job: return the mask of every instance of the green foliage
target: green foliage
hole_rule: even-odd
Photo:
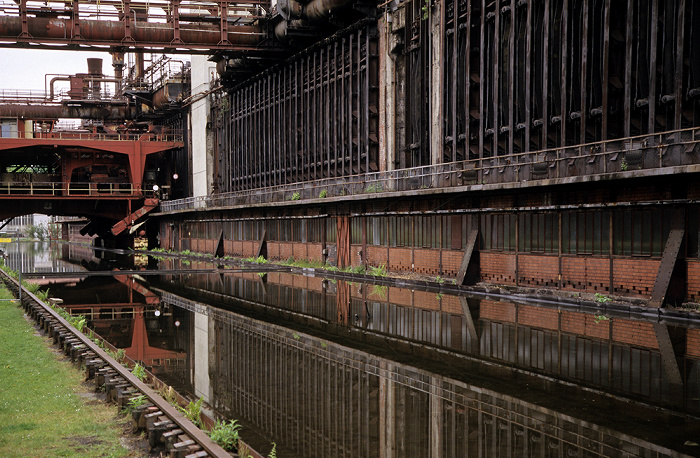
[[[296,201],[300,200],[301,197],[299,192],[294,192],[291,198],[292,201]]]
[[[600,314],[602,315],[594,315],[594,321],[596,324],[601,322],[602,321],[609,321],[609,319],[607,316]]]
[[[131,412],[148,403],[148,398],[144,395],[141,394],[131,398],[128,402],[125,408],[126,412]]]
[[[370,293],[370,296],[378,296],[382,298],[386,298],[387,294],[388,287],[385,285],[373,285],[372,290]]]
[[[621,162],[621,170],[623,171],[627,171],[628,169],[628,164],[625,158],[623,158]]]
[[[177,393],[172,386],[162,386],[160,390],[159,389],[159,394],[168,402],[173,405],[177,405]]]
[[[422,20],[424,20],[428,19],[430,12],[430,0],[424,0],[424,2],[421,8],[422,16]]]
[[[276,444],[274,441],[272,444],[273,446],[269,454],[268,453],[268,458],[277,458],[276,451]]]
[[[137,362],[132,370],[132,374],[140,380],[145,381],[147,377],[146,371],[144,367],[140,364],[138,363]]]
[[[438,275],[436,278],[436,282],[440,284],[442,284],[446,281]]]
[[[237,449],[239,438],[240,440],[240,432],[241,426],[235,419],[228,422],[217,422],[215,426],[209,433],[211,439],[227,451],[233,451]]]
[[[368,274],[374,276],[386,277],[387,276],[387,272],[386,265],[382,263],[379,267],[371,266],[369,267]]]
[[[436,295],[437,300],[441,300],[443,297],[443,293],[439,292]]]
[[[599,293],[595,293],[594,295],[594,299],[596,303],[601,304],[601,305],[611,301],[611,298],[603,294]]]
[[[319,198],[326,198],[327,196],[327,190],[323,189],[325,190],[321,190],[319,194]]]
[[[297,333],[293,333],[293,337],[295,340],[299,340],[300,338],[300,337]]]
[[[198,427],[202,429],[203,425],[201,418],[201,409],[203,401],[203,398],[199,398],[196,402],[190,401],[185,408],[177,406],[179,411],[187,418]]]

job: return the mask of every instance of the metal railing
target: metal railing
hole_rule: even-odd
[[[321,198],[393,192],[414,191],[425,189],[471,186],[494,185],[618,173],[622,176],[632,175],[641,170],[700,164],[700,128],[694,128],[552,149],[405,169],[369,173],[338,178],[329,178],[283,185],[161,202],[161,212],[296,201]]]
[[[78,129],[74,130],[67,130],[51,132],[28,132],[19,130],[15,127],[2,132],[0,137],[4,139],[67,140],[111,141],[132,141],[157,142],[182,143],[184,138],[183,134],[178,132],[159,133],[149,132],[144,133],[124,132],[96,133]]]
[[[11,181],[13,182],[0,181],[0,199],[4,196],[29,196],[80,197],[91,196],[108,197],[112,196],[117,197],[140,197],[145,194],[141,187],[133,185],[129,183],[81,183],[75,182],[68,185],[58,182],[23,182]]]

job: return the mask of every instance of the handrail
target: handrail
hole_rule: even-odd
[[[80,140],[103,141],[133,141],[152,142],[183,143],[184,139],[184,135],[180,132],[157,133],[155,132],[121,132],[97,133],[74,130],[70,130],[51,132],[29,132],[20,130],[14,128],[5,133],[7,136],[0,137],[0,141],[16,139],[53,140]]]
[[[15,181],[0,181],[0,198],[7,196],[37,196],[46,197],[50,196],[69,197],[80,197],[91,196],[108,197],[112,196],[119,197],[142,197],[153,192],[130,183],[107,183],[85,182],[73,182],[67,185],[59,182],[37,182],[29,181],[25,182]]]
[[[501,184],[548,179],[559,179],[581,175],[580,167],[589,168],[588,175],[633,172],[630,168],[658,169],[672,165],[670,152],[677,155],[684,151],[694,151],[700,149],[700,128],[692,128],[557,148],[507,155],[467,160],[434,165],[369,173],[335,178],[330,178],[196,197],[161,202],[161,212],[281,202],[386,192],[409,191],[431,188],[446,188],[470,185]]]

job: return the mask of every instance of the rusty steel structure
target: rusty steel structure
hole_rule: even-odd
[[[444,1],[444,112],[445,116],[443,162],[485,157],[500,162],[517,153],[596,142],[699,126],[700,114],[700,6],[696,2],[652,0],[611,1],[607,0],[561,1],[546,0],[485,2],[481,1]],[[415,28],[417,2],[413,2],[413,16],[407,16],[406,43],[419,39]]]
[[[104,46],[133,50],[142,49],[157,51],[196,53],[210,53],[214,50],[229,50],[234,47],[240,50],[256,50],[265,38],[264,30],[259,21],[264,18],[271,5],[266,1],[237,2],[225,1],[210,2],[200,1],[101,1],[97,3],[79,0],[70,2],[47,2],[23,0],[18,2],[6,1],[0,2],[0,45],[14,46],[18,43],[36,44],[44,47],[57,45],[104,50]]]
[[[222,94],[215,105],[214,119],[219,163],[219,190],[225,192],[373,172],[378,170],[378,77],[377,33],[373,24],[360,24],[335,36],[255,78],[229,94]]]

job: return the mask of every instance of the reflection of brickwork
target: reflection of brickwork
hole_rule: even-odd
[[[601,339],[608,339],[610,330],[610,321],[600,318],[596,321],[596,317],[589,314],[565,311],[561,313],[562,331],[567,333],[583,335],[589,337],[593,337]]]
[[[480,307],[480,315],[482,319],[504,322],[508,322],[515,323],[515,305],[496,301],[482,300]]]
[[[686,350],[687,356],[692,357],[700,358],[700,329],[688,329],[687,334],[687,346]]]
[[[522,325],[530,326],[538,328],[552,329],[554,330],[558,329],[558,325],[559,315],[557,310],[532,306],[520,305],[518,307],[518,323]]]

